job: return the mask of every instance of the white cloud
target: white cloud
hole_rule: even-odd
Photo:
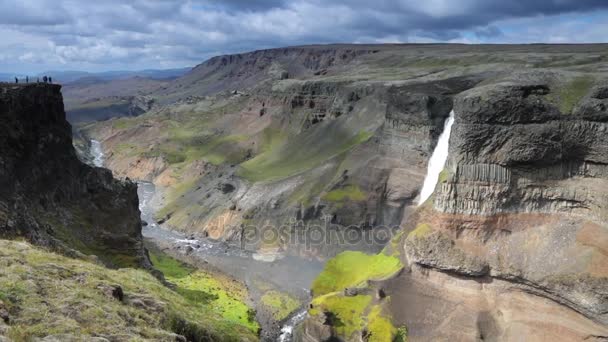
[[[585,21],[580,19],[589,15],[579,13],[602,7],[608,9],[608,2],[601,0],[556,1],[552,0],[465,0],[461,1],[435,0],[416,1],[410,0],[268,0],[264,1],[242,0],[138,0],[127,2],[120,0],[23,0],[19,2],[0,0],[0,51],[4,57],[0,62],[0,72],[10,68],[40,71],[55,67],[96,70],[115,68],[162,68],[194,65],[215,54],[239,52],[262,48],[315,43],[348,42],[374,43],[417,42],[593,42],[607,41],[606,11],[594,12],[605,20]],[[551,15],[564,12],[580,14]]]

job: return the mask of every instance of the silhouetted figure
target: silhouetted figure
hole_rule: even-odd
[[[30,77],[26,76],[26,83],[29,83],[29,78]]]
[[[43,76],[43,82],[46,83],[48,82],[48,80],[47,76]]]
[[[17,77],[15,77],[15,83],[18,84],[19,82]]]
[[[52,78],[53,77],[49,77],[49,83],[53,84],[51,83],[53,83]]]

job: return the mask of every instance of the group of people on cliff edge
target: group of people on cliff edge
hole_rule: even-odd
[[[43,76],[42,78],[42,82],[45,83],[53,83],[52,78],[53,77],[47,76]],[[25,84],[30,83],[30,81],[29,76],[26,76],[25,79]],[[15,77],[15,84],[19,84],[19,78],[17,77]],[[36,82],[36,83],[40,83],[40,77],[37,77]]]

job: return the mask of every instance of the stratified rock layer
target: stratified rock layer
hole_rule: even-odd
[[[2,84],[0,88],[0,237],[22,236],[36,243],[64,250],[96,255],[108,264],[124,266],[140,266],[148,263],[143,250],[136,185],[132,183],[124,183],[113,179],[110,171],[85,165],[77,159],[72,143],[71,127],[65,118],[60,86],[44,84],[18,85]]]

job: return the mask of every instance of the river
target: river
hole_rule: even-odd
[[[277,290],[288,293],[300,299],[304,304],[310,300],[309,288],[312,282],[323,268],[322,263],[289,256],[269,262],[256,260],[254,253],[225,243],[186,234],[164,228],[155,221],[154,214],[158,204],[155,197],[156,193],[155,185],[148,182],[138,182],[139,207],[142,219],[145,223],[142,232],[144,237],[160,245],[167,245],[184,251],[188,251],[188,255],[207,263],[227,274],[245,283],[254,293],[259,284],[270,284]],[[268,341],[292,342],[294,328],[306,318],[306,311],[304,307],[294,313],[284,322],[282,327],[269,328],[260,322],[267,331],[263,332],[262,339]],[[104,155],[101,145],[98,141],[92,140],[90,149],[95,166],[102,167],[104,163]]]

